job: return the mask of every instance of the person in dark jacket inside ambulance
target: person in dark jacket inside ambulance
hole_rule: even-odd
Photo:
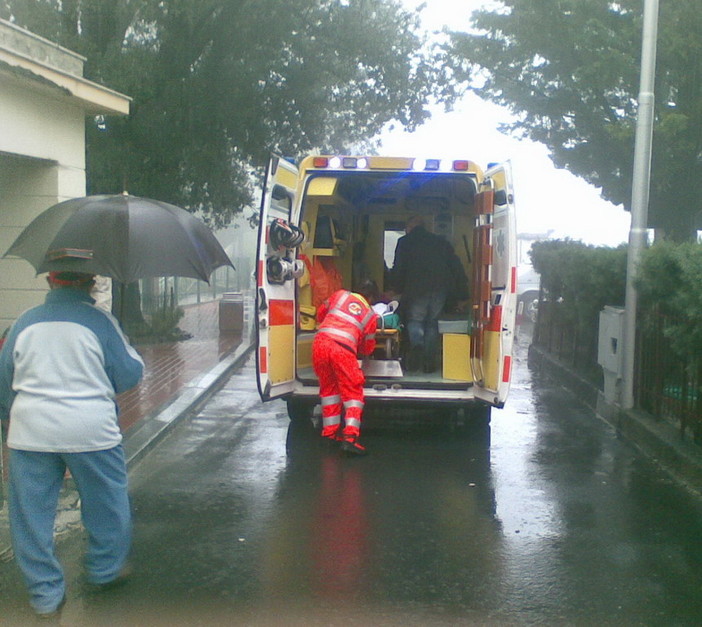
[[[460,309],[466,306],[468,297],[468,281],[461,263],[450,243],[442,237],[427,231],[422,215],[414,215],[407,221],[405,229],[406,234],[397,241],[392,272],[392,283],[395,290],[401,294],[401,311],[407,330],[410,347],[407,356],[406,370],[413,373],[422,370],[427,373],[435,372],[439,338],[438,319],[449,299],[457,301]]]

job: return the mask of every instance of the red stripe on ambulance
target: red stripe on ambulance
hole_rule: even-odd
[[[294,302],[290,300],[271,300],[269,303],[269,326],[274,326],[293,325],[295,320]]]
[[[502,316],[502,306],[496,306],[492,308],[491,313],[490,320],[486,328],[487,331],[501,332]]]
[[[506,383],[510,382],[511,376],[511,356],[505,356],[503,363],[503,372],[502,381]]]

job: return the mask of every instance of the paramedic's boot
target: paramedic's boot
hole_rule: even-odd
[[[341,444],[341,451],[345,454],[351,456],[363,456],[367,455],[367,452],[364,446],[363,446],[358,442],[358,438],[354,436],[348,436],[344,438]]]
[[[323,450],[328,451],[338,451],[343,438],[341,429],[338,429],[336,432],[329,435],[323,435],[321,438],[320,446]]]
[[[324,451],[335,451],[333,452],[339,451],[340,441],[334,437],[326,437],[322,436],[320,443],[320,448]]]

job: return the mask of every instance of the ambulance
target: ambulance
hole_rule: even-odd
[[[262,196],[257,257],[255,315],[257,338],[256,367],[261,400],[285,399],[291,421],[310,420],[319,401],[318,381],[312,366],[312,343],[315,335],[317,306],[336,289],[353,289],[362,278],[373,278],[383,293],[390,289],[395,246],[409,217],[421,215],[428,230],[449,240],[464,267],[470,295],[469,307],[462,313],[447,311],[439,318],[439,368],[433,372],[408,372],[406,365],[408,342],[402,319],[402,295],[397,295],[398,308],[392,324],[385,325],[386,315],[380,319],[375,354],[363,360],[366,411],[381,405],[382,413],[395,408],[416,408],[431,416],[444,416],[461,424],[490,422],[490,408],[504,406],[510,386],[517,294],[517,252],[513,186],[509,163],[491,164],[484,170],[473,161],[374,156],[313,155],[296,164],[274,154],[268,166]]]

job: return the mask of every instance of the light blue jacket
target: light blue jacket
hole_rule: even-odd
[[[65,287],[49,291],[44,304],[31,309],[20,316],[11,328],[0,355],[0,419],[10,419],[8,447],[21,450],[53,452],[83,452],[109,449],[119,444],[122,439],[117,418],[116,395],[136,385],[143,375],[143,361],[127,341],[114,317],[94,306],[94,300],[83,290]]]

